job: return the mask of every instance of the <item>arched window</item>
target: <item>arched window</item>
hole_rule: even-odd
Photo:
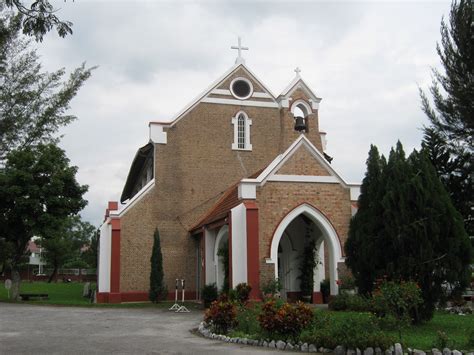
[[[232,150],[252,150],[252,146],[250,143],[250,128],[252,121],[244,111],[239,111],[232,119],[232,123],[234,127],[234,141],[232,145]]]
[[[238,149],[244,149],[245,147],[245,117],[241,112],[238,117],[238,128],[237,126],[238,134]]]

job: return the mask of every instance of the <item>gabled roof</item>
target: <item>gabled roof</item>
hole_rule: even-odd
[[[262,172],[256,179],[244,179],[240,181],[243,183],[256,183],[263,186],[268,179],[276,174],[279,169],[283,166],[300,147],[305,147],[311,154],[329,173],[332,176],[345,187],[349,186],[339,174],[334,169],[328,162],[322,153],[308,140],[304,134],[301,134],[290,146],[286,151],[275,158]]]
[[[271,97],[271,99],[276,103],[276,97],[266,85],[247,67],[245,63],[236,63],[227,71],[219,78],[215,81],[207,88],[197,96],[180,111],[172,118],[170,122],[152,121],[151,120],[150,124],[160,124],[165,126],[170,127],[174,126],[180,119],[184,117],[186,113],[196,106],[200,101],[210,94],[212,90],[219,87],[222,82],[223,82],[237,70],[242,69],[246,71],[248,75],[254,79]],[[242,101],[242,104],[245,105],[245,101]]]
[[[302,133],[285,152],[279,155],[265,168],[253,174],[249,177],[243,179],[229,187],[223,194],[221,198],[206,212],[196,225],[188,230],[192,232],[206,225],[216,222],[225,218],[230,210],[241,203],[246,199],[245,197],[239,198],[239,185],[246,184],[257,186],[263,186],[268,181],[279,181],[275,179],[280,176],[276,173],[300,148],[307,149],[314,158],[329,172],[330,176],[316,177],[321,179],[320,183],[338,183],[351,190],[351,194],[353,189],[358,189],[360,185],[346,183],[343,179],[332,167],[327,161],[323,154],[306,138]],[[351,197],[351,200],[356,200]]]
[[[321,102],[321,98],[316,95],[310,88],[307,84],[301,77],[298,73],[287,87],[283,90],[279,97],[284,97],[288,98],[293,92],[299,88],[306,92],[306,93],[309,97],[317,102]]]
[[[210,208],[199,221],[199,222],[190,229],[191,232],[199,228],[224,218],[227,216],[229,210],[236,206],[240,203],[238,196],[238,182],[237,184],[232,185],[229,189],[225,191],[223,195],[217,202],[217,203]]]
[[[238,188],[240,181],[231,186],[224,192],[222,196],[210,209],[205,212],[203,216],[189,231],[194,231],[199,228],[208,224],[215,222],[224,218],[227,216],[229,210],[238,205],[242,202],[238,196]],[[248,177],[253,178],[258,176],[264,169],[260,169],[260,170],[253,174]]]

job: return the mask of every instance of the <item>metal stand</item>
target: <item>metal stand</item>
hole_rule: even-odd
[[[185,280],[183,279],[181,279],[182,291],[182,306],[178,308],[175,312],[178,313],[189,313],[190,311],[184,306],[185,292]]]
[[[177,311],[180,307],[178,303],[178,279],[176,279],[175,288],[175,302],[171,308],[168,309],[170,310]]]

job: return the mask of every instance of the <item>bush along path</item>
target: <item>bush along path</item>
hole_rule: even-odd
[[[396,343],[384,351],[379,347],[369,347],[365,349],[347,349],[343,346],[339,345],[332,349],[319,347],[315,344],[304,343],[300,341],[295,344],[281,340],[273,340],[269,341],[261,339],[260,340],[236,337],[230,337],[225,335],[213,333],[210,328],[205,322],[201,322],[198,328],[198,332],[203,336],[207,338],[226,342],[259,347],[281,350],[306,352],[313,353],[332,353],[335,355],[402,355],[406,354],[413,355],[426,355],[426,352],[421,350],[408,348],[404,349],[400,343]],[[474,355],[474,352],[464,352],[447,348],[441,349],[434,348],[430,351],[432,355]]]

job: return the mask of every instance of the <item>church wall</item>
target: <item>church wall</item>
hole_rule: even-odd
[[[283,218],[292,210],[303,203],[308,203],[315,207],[319,210],[330,220],[336,231],[343,248],[347,237],[351,216],[350,191],[339,184],[318,184],[296,183],[268,182],[262,187],[257,190],[257,198],[259,210],[259,226],[260,276],[262,285],[274,278],[275,273],[274,268],[274,264],[267,264],[265,259],[270,257],[270,250],[273,234]]]
[[[155,227],[159,227],[162,244],[165,278],[169,290],[173,290],[175,278],[186,278],[187,289],[192,291],[196,290],[196,253],[195,246],[187,231],[217,200],[225,190],[234,183],[266,166],[278,153],[279,126],[277,109],[201,103],[186,115],[180,122],[167,130],[168,140],[167,145],[157,144],[155,158],[155,187],[152,196],[135,206],[124,219],[122,228],[125,242],[121,250],[129,249],[123,256],[122,291],[148,290],[149,264],[151,254],[152,236],[147,243],[142,235],[152,233]],[[233,134],[232,117],[242,109],[252,118],[251,141],[253,148],[252,152],[232,150]],[[145,227],[137,225],[144,223]]]
[[[299,149],[277,172],[277,174],[282,175],[303,175],[324,176],[328,176],[330,175],[326,167],[324,167],[317,161],[315,159],[307,149]]]
[[[148,291],[149,287],[150,262],[151,252],[153,244],[153,237],[156,225],[153,212],[154,190],[152,190],[139,201],[122,216],[121,221],[121,255],[120,266],[121,270],[120,287],[120,292],[137,291]]]

